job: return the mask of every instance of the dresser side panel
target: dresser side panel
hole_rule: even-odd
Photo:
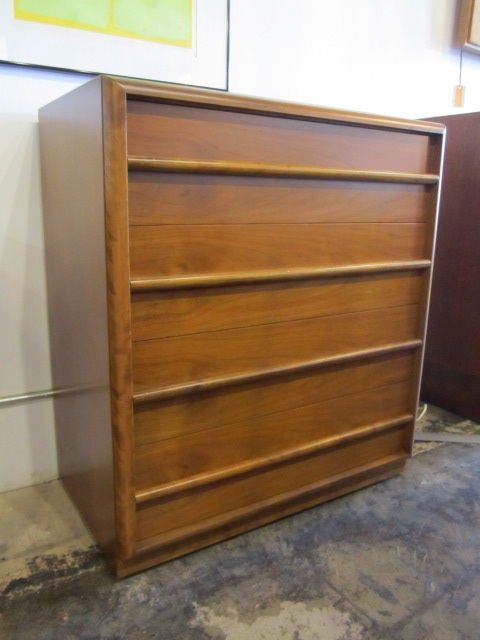
[[[108,330],[107,319],[102,110],[101,79],[97,78],[41,109],[40,114],[40,129],[45,241],[52,368],[54,388],[66,389],[55,401],[56,434],[60,475],[72,498],[103,549],[111,553],[115,537],[109,375]]]

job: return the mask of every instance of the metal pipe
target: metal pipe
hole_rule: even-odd
[[[69,394],[104,388],[99,386],[75,386],[75,387],[41,390],[42,391],[27,392],[22,394],[0,397],[0,408],[11,405],[20,404],[26,402],[47,399]]]

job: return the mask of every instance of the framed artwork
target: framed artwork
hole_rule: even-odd
[[[480,0],[463,0],[462,11],[460,22],[460,45],[466,50],[471,52],[480,54]]]
[[[227,76],[228,0],[0,0],[0,61],[93,73],[100,73],[226,89]]]

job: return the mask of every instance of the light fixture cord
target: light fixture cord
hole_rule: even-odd
[[[463,55],[463,51],[461,48],[460,52],[460,56],[459,73],[459,86],[463,85],[462,84],[462,71]]]

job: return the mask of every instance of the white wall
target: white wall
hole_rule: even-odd
[[[42,218],[38,144],[37,109],[90,78],[80,75],[1,65],[0,70],[0,280],[1,284],[0,307],[0,397],[9,396],[51,388],[43,245]],[[0,407],[0,491],[55,478],[57,474],[52,400],[43,400]]]
[[[458,53],[451,46],[456,0],[349,0],[345,2],[326,0],[231,0],[231,51],[230,90],[238,93],[409,117],[415,117],[460,112],[452,106],[453,87],[458,78]],[[0,262],[1,268],[0,397],[51,388],[49,365],[37,129],[37,108],[89,79],[82,75],[0,65]],[[0,408],[0,491],[57,477],[52,402],[44,400]],[[465,111],[480,110],[480,56],[466,54],[464,58],[464,83],[467,87]]]
[[[452,45],[458,0],[347,0],[342,2],[329,0],[231,0],[231,51],[230,88],[232,92],[339,108],[415,118],[461,111],[452,107],[453,87],[458,83],[459,53]],[[472,111],[480,109],[480,55],[464,54],[463,81],[467,86],[465,110]]]

